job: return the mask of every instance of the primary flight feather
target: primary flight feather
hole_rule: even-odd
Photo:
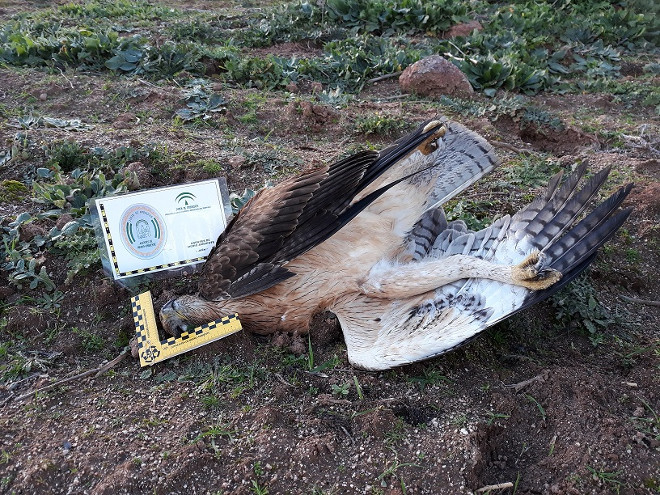
[[[343,331],[351,364],[367,369],[386,369],[443,354],[510,315],[544,299],[580,274],[594,259],[597,249],[615,233],[632,211],[618,208],[633,185],[623,187],[579,221],[584,211],[606,179],[609,170],[600,171],[579,187],[586,170],[582,165],[561,184],[561,173],[550,180],[547,191],[513,216],[504,216],[482,231],[472,232],[461,221],[447,222],[441,206],[499,164],[492,147],[481,137],[459,124],[430,121],[382,152],[361,152],[346,159],[287,180],[274,187],[263,189],[248,202],[218,239],[201,272],[198,295],[183,295],[165,304],[159,312],[164,328],[173,334],[237,312],[245,329],[262,334],[284,331],[306,334],[313,314],[327,310],[337,315]]]

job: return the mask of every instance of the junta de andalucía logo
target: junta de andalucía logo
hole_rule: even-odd
[[[193,209],[198,207],[195,201],[196,197],[193,193],[186,191],[179,193],[176,197],[176,201],[179,206],[176,210]]]
[[[149,206],[144,204],[138,204],[128,207],[121,216],[121,236],[122,242],[127,250],[133,255],[142,259],[149,259],[158,255],[162,250],[166,242],[167,234],[165,223],[162,217],[156,210]]]

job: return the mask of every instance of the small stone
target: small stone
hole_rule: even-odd
[[[229,158],[228,162],[231,167],[236,169],[241,168],[245,165],[247,161],[245,157],[243,156],[237,155],[230,158]]]
[[[39,98],[42,101],[46,101],[48,96],[47,93],[43,92],[44,93],[40,93]]]

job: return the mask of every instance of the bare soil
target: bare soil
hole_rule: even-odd
[[[0,340],[16,342],[34,366],[22,379],[0,385],[0,493],[51,494],[308,493],[471,494],[486,486],[511,483],[490,493],[543,494],[660,494],[660,294],[657,277],[659,264],[660,168],[657,149],[658,119],[648,107],[630,108],[613,102],[610,95],[538,95],[529,102],[555,113],[568,125],[563,131],[525,126],[508,117],[495,119],[448,115],[496,142],[505,166],[523,153],[542,154],[568,168],[577,160],[588,160],[593,170],[614,166],[609,190],[632,180],[638,184],[627,203],[636,207],[631,219],[590,270],[600,303],[619,318],[598,343],[586,333],[557,325],[554,308],[546,302],[486,332],[475,341],[443,357],[378,374],[354,369],[348,364],[342,334],[332,314],[318,316],[309,341],[297,336],[257,337],[242,332],[144,371],[130,357],[99,377],[90,376],[20,400],[20,395],[96,367],[118,355],[133,331],[128,290],[114,286],[98,267],[66,284],[66,259],[46,253],[41,260],[64,297],[58,310],[45,310],[34,304],[35,293],[17,290],[2,273],[0,288],[7,323]],[[334,109],[315,100],[312,86],[301,85],[297,94],[236,88],[214,79],[215,84],[229,102],[226,114],[216,114],[208,125],[176,125],[173,111],[183,106],[180,84],[116,77],[108,73],[48,72],[23,68],[1,68],[0,89],[6,124],[14,121],[10,111],[32,106],[40,115],[80,119],[94,127],[77,132],[41,127],[26,131],[32,144],[26,157],[0,167],[0,180],[24,180],[43,163],[43,147],[60,140],[73,140],[86,147],[115,148],[159,143],[174,159],[168,171],[147,178],[149,188],[211,177],[195,160],[212,159],[222,164],[230,189],[239,193],[368,145],[381,147],[398,136],[360,135],[354,125],[364,115],[387,115],[415,124],[445,111],[437,102],[400,96],[396,78],[369,86],[346,106]],[[173,294],[194,290],[194,277],[151,283],[157,306]],[[22,211],[39,212],[46,207],[26,199],[0,203],[0,214],[10,220]],[[263,52],[288,56],[315,53],[314,46],[289,44]],[[102,338],[102,349],[91,351],[76,328]],[[2,124],[0,147],[10,146],[17,130]],[[509,208],[522,206],[529,189],[512,192]],[[29,227],[46,233],[57,221],[45,219]],[[272,156],[287,158],[286,168],[267,168]],[[490,197],[479,185],[465,194],[473,199]],[[0,13],[4,18],[22,6],[12,1]],[[257,100],[256,118],[240,119]],[[609,137],[616,131],[622,139],[615,145]],[[309,371],[326,362],[327,369]]]

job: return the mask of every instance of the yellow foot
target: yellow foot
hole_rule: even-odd
[[[423,132],[427,132],[436,126],[439,126],[434,133],[425,140],[418,148],[424,155],[428,155],[435,151],[437,147],[436,141],[445,135],[447,130],[445,126],[439,121],[433,121],[430,122],[424,127]]]
[[[542,256],[540,252],[536,251],[529,255],[519,264],[512,267],[512,276],[514,284],[519,285],[531,290],[542,290],[547,288],[559,281],[562,277],[562,273],[556,270],[549,268],[541,268],[542,260]]]

